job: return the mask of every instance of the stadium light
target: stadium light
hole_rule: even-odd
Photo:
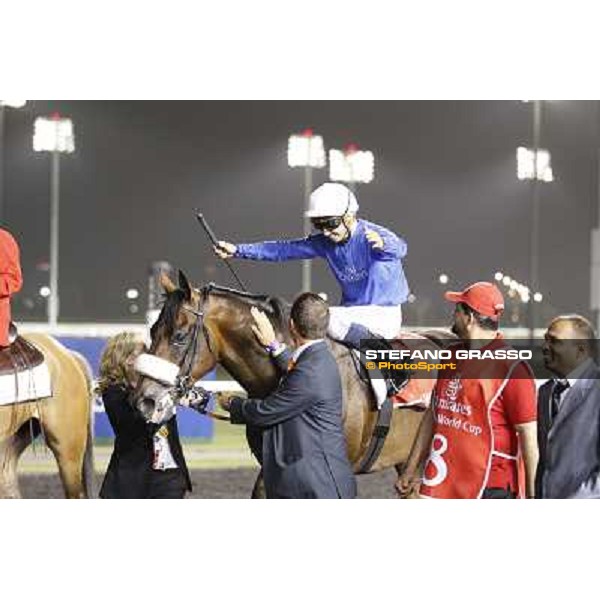
[[[10,108],[22,108],[27,104],[27,100],[0,100],[0,106],[7,106]]]
[[[302,133],[290,135],[288,142],[288,166],[293,168],[300,167],[321,168],[325,166],[325,153],[322,135],[314,135],[312,129],[305,129]]]
[[[24,107],[27,101],[25,100],[0,100],[0,106],[8,107],[13,108],[20,108]]]
[[[540,147],[543,102],[539,99],[530,103],[532,107],[531,117],[531,148],[519,147],[517,151],[517,175],[520,180],[529,180],[531,191],[531,227],[529,239],[530,244],[529,279],[532,290],[539,288],[539,265],[540,261],[539,250],[540,228],[540,204],[541,182],[549,182],[553,181],[550,152]],[[537,310],[535,306],[536,302],[529,302],[528,318],[530,339],[534,340]]]
[[[507,287],[509,296],[513,298],[519,297],[522,303],[527,304],[531,301],[531,291],[529,287],[519,282],[513,278],[498,271],[495,275],[495,280]],[[542,298],[542,293],[535,293],[534,299],[537,297]]]
[[[314,134],[313,129],[306,129],[298,134],[293,134],[289,136],[287,158],[289,167],[293,168],[304,167],[304,210],[307,211],[309,206],[310,195],[312,191],[312,170],[315,168],[323,168],[326,163],[326,159],[323,140],[322,136]],[[303,260],[302,265],[302,291],[311,291],[312,264],[310,260]],[[310,219],[303,216],[304,230],[304,236],[310,235],[311,229]]]
[[[372,151],[360,150],[356,144],[347,144],[343,150],[333,149],[329,149],[329,176],[332,181],[339,181],[351,184],[351,188],[356,183],[370,183],[374,177],[374,157]]]
[[[536,154],[533,150],[522,146],[517,149],[517,178],[520,180],[531,180],[535,178],[540,181],[549,182],[553,182],[553,174],[551,166],[551,160],[550,151],[543,149],[538,149]],[[534,156],[537,156],[537,165],[534,164]]]
[[[74,144],[73,125],[71,120],[66,118],[61,118],[57,113],[50,117],[39,117],[35,120],[34,127],[34,137],[33,146],[35,151],[42,151],[64,153],[72,153],[75,149]]]
[[[49,117],[39,117],[35,120],[34,127],[33,147],[36,152],[51,152],[50,246],[50,294],[48,300],[48,322],[51,327],[55,327],[58,319],[59,309],[58,277],[59,261],[59,205],[60,183],[60,153],[72,153],[75,149],[73,127],[71,119],[62,118],[57,112]]]

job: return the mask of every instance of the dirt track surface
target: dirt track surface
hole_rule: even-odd
[[[255,469],[245,468],[235,469],[191,470],[191,476],[194,489],[188,498],[199,499],[244,499],[249,498],[257,473]],[[20,478],[21,492],[24,498],[64,498],[58,475],[48,474],[41,475],[23,474]],[[359,498],[376,498],[380,499],[395,498],[393,486],[395,481],[395,472],[393,469],[386,472],[360,476],[358,480]]]

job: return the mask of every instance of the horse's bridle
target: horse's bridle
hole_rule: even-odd
[[[198,351],[198,342],[201,330],[210,352],[212,351],[209,334],[204,324],[204,305],[210,291],[210,285],[204,287],[200,290],[201,294],[201,298],[196,308],[184,305],[181,308],[195,317],[191,338],[178,365],[179,369],[179,373],[176,378],[175,385],[172,391],[172,397],[176,400],[193,393],[195,381],[192,381],[191,374]]]
[[[211,395],[195,388],[195,382],[191,376],[198,350],[198,342],[201,330],[210,353],[213,353],[209,333],[204,323],[204,305],[211,288],[210,284],[201,289],[201,301],[196,309],[184,305],[181,309],[195,316],[195,320],[190,341],[179,364],[179,373],[176,378],[174,386],[169,392],[174,403],[184,397],[191,398],[191,404],[194,404],[194,409],[201,413],[216,419],[229,421],[228,417],[209,411],[207,408]]]
[[[200,330],[203,331],[205,338],[208,344],[208,335],[203,321],[204,313],[202,310],[196,310],[183,305],[182,309],[195,316],[195,320],[191,338],[179,364],[179,373],[176,379],[174,391],[176,398],[180,398],[188,394],[193,387],[194,383],[192,380],[191,375],[198,349],[198,342]]]

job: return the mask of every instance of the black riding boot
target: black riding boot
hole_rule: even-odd
[[[391,344],[384,338],[373,333],[367,327],[353,322],[342,342],[354,349],[360,350],[362,341],[368,349],[379,350],[393,350]],[[407,379],[407,375],[403,372],[388,368],[379,370],[386,382],[389,396],[393,396],[403,388]]]

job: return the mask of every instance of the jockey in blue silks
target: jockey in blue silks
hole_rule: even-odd
[[[409,289],[402,262],[407,252],[407,245],[404,240],[384,227],[356,217],[359,206],[355,196],[351,190],[342,184],[329,182],[318,187],[310,196],[309,208],[306,213],[317,233],[299,239],[237,244],[221,241],[215,247],[216,254],[222,258],[236,258],[266,261],[282,261],[320,257],[326,260],[342,290],[340,306],[330,307],[330,321],[328,333],[331,337],[358,349],[361,339],[370,338],[375,334],[387,339],[396,337],[399,333],[402,321],[402,304],[407,300]]]

